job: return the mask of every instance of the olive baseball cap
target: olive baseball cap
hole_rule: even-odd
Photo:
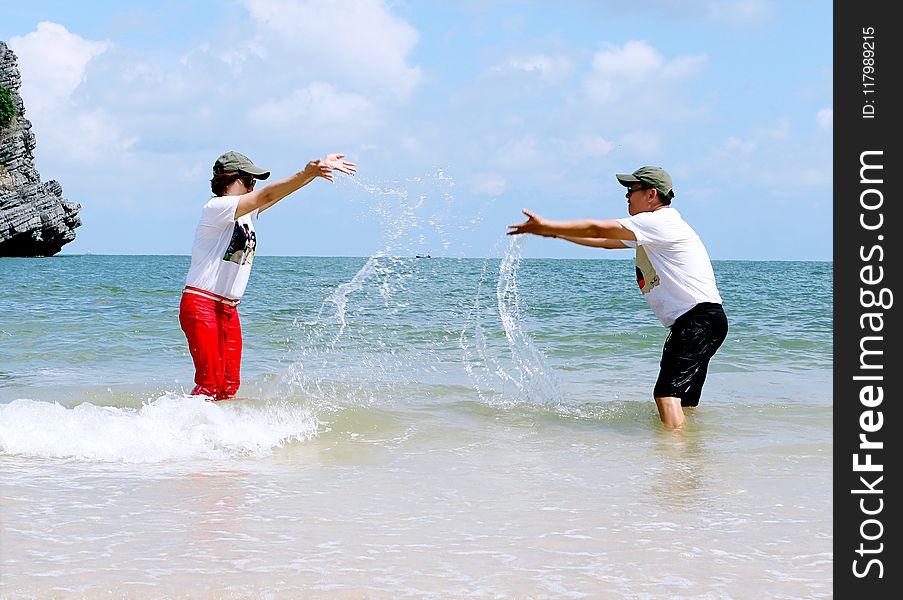
[[[616,176],[619,182],[626,187],[639,183],[656,189],[660,196],[667,198],[674,198],[671,176],[661,167],[645,166],[638,169],[631,174],[617,174]]]
[[[216,161],[213,166],[213,174],[219,174],[229,172],[241,172],[249,174],[253,176],[257,179],[266,180],[270,175],[270,171],[267,171],[255,165],[247,156],[235,151],[230,151],[221,155]]]

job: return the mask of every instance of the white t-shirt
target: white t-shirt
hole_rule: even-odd
[[[235,220],[235,213],[239,200],[239,196],[212,197],[202,209],[193,244],[191,264],[186,279],[186,285],[208,291],[232,300],[241,299],[248,281],[256,247],[256,235],[254,224],[258,216],[258,209]]]
[[[670,327],[676,319],[699,303],[708,302],[722,304],[722,299],[717,288],[711,262],[705,247],[697,234],[682,218],[676,209],[668,207],[616,220],[635,234],[637,241],[621,240],[625,245],[636,248],[636,271],[638,284],[648,304],[663,325]]]

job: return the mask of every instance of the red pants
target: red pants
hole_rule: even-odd
[[[179,318],[181,327],[186,336],[195,368],[194,388],[191,394],[212,396],[216,401],[234,397],[240,385],[240,366],[242,347],[241,327],[237,308],[196,294],[183,293],[180,306]]]

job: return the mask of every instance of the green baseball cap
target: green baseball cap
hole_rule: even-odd
[[[270,175],[270,171],[267,171],[255,165],[247,156],[235,151],[230,151],[221,155],[216,161],[213,166],[213,174],[219,174],[229,172],[241,172],[249,174],[253,176],[257,179],[266,180]]]
[[[639,183],[655,188],[658,192],[660,196],[667,198],[674,198],[671,176],[661,167],[645,166],[638,169],[631,174],[617,174],[616,176],[619,182],[626,187]]]

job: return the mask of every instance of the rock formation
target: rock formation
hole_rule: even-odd
[[[0,41],[0,85],[9,91],[16,107],[16,114],[7,125],[0,124],[0,256],[50,256],[59,252],[63,246],[75,239],[75,228],[82,224],[78,215],[81,205],[68,202],[62,195],[62,186],[54,179],[43,184],[33,164],[33,153],[36,143],[31,124],[25,117],[25,106],[18,92],[21,82],[15,55],[4,42]]]

